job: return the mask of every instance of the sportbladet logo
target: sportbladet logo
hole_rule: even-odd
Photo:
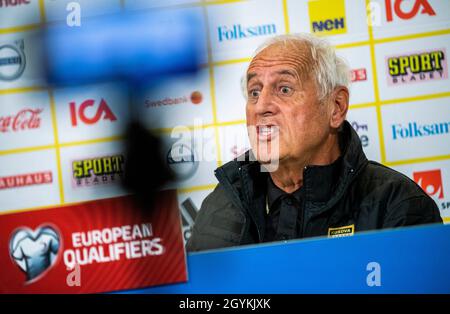
[[[386,62],[388,70],[389,76],[387,77],[389,86],[393,86],[417,82],[423,82],[440,80],[448,78],[448,69],[446,52],[445,48],[433,50],[410,53],[406,53],[400,56],[390,56],[386,57]]]
[[[19,227],[12,235],[9,242],[9,249],[10,255],[13,260],[26,275],[26,281],[29,283],[38,279],[44,272],[55,264],[60,247],[60,237],[58,233],[55,229],[47,225],[36,228],[34,231],[26,227]]]
[[[448,134],[450,129],[450,122],[443,122],[437,123],[423,124],[416,122],[410,122],[405,125],[400,123],[391,125],[392,132],[392,136],[393,140],[406,139],[422,137],[428,136],[443,135]]]
[[[249,38],[263,36],[273,35],[277,34],[276,24],[264,24],[252,26],[244,26],[240,24],[234,24],[230,26],[220,26],[217,28],[218,32],[218,38],[219,42],[236,40]]]
[[[116,155],[77,160],[72,161],[72,184],[74,188],[108,184],[117,183],[123,177],[124,156],[120,154]]]

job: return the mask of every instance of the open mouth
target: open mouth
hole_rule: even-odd
[[[267,141],[271,140],[276,137],[279,133],[279,127],[276,125],[258,125],[257,128],[257,137],[259,141]]]

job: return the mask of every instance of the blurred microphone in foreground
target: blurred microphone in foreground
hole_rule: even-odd
[[[45,57],[46,74],[49,84],[56,86],[70,86],[109,81],[122,81],[128,89],[130,105],[125,103],[132,111],[126,134],[126,155],[124,185],[142,203],[144,208],[151,208],[156,192],[173,177],[160,153],[160,139],[148,131],[139,119],[139,115],[134,104],[135,95],[139,95],[144,88],[157,82],[177,75],[196,72],[199,66],[202,48],[204,47],[201,15],[190,11],[171,11],[162,10],[143,13],[126,13],[82,20],[81,27],[70,27],[63,24],[48,25],[44,33]]]

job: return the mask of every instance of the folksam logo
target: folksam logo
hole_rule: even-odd
[[[446,122],[427,124],[420,124],[416,122],[410,122],[406,125],[400,124],[396,124],[392,125],[392,132],[393,140],[402,139],[415,138],[420,137],[437,135],[448,134],[450,129],[450,122]]]
[[[252,26],[244,26],[240,24],[235,24],[230,27],[226,26],[218,26],[218,36],[219,42],[236,40],[249,38],[253,37],[273,35],[277,34],[276,25],[274,24],[267,24]]]

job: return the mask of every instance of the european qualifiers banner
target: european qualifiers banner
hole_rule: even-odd
[[[180,219],[175,191],[164,191],[159,194],[155,210],[146,213],[136,205],[131,196],[101,200],[70,206],[30,212],[4,215],[0,221],[0,263],[2,267],[2,275],[0,279],[0,293],[90,293],[112,291],[156,285],[185,282],[187,279],[186,260],[181,231]]]

